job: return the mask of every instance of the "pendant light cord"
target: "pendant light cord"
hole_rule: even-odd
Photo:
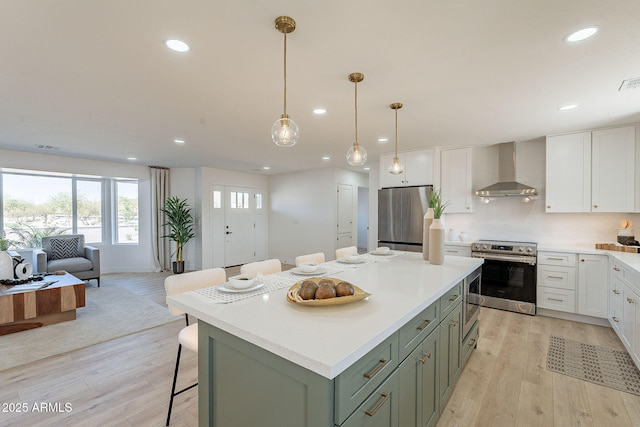
[[[355,85],[355,144],[357,147],[358,143],[358,110],[357,95],[358,91],[357,90],[357,86],[358,82],[356,80]]]
[[[284,35],[284,114],[286,115],[287,88],[287,62],[286,58],[287,54],[287,33],[285,30]]]
[[[395,158],[397,158],[398,137],[398,109],[395,109]]]

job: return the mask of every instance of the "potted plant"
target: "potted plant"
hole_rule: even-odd
[[[433,211],[433,221],[429,229],[429,263],[439,265],[444,263],[444,225],[442,222],[442,216],[446,207],[451,203],[447,201],[443,203],[441,190],[430,192],[429,203]]]
[[[181,200],[176,195],[165,200],[165,205],[161,210],[166,216],[166,222],[163,226],[169,226],[169,234],[162,237],[167,237],[174,241],[176,245],[175,255],[176,259],[173,263],[173,273],[179,274],[184,272],[184,264],[183,253],[184,245],[190,241],[195,235],[193,231],[194,221],[191,211],[186,199]]]

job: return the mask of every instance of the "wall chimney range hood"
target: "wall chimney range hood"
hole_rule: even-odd
[[[506,197],[511,196],[522,197],[537,196],[537,189],[515,181],[515,142],[498,143],[498,151],[499,155],[498,162],[498,182],[491,185],[475,191],[476,196],[488,198],[491,197]]]

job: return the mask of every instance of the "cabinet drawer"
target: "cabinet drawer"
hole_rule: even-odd
[[[432,304],[421,313],[402,327],[399,331],[399,360],[402,361],[412,352],[414,348],[436,328],[439,322],[438,312],[439,310],[439,303]]]
[[[399,390],[398,377],[398,372],[396,371],[365,400],[344,423],[341,427],[368,427],[381,426],[398,427]]]
[[[439,301],[440,309],[440,318],[444,318],[452,311],[456,304],[462,301],[463,282],[461,281],[445,294],[441,297]]]
[[[558,266],[542,265],[537,265],[537,284],[541,286],[565,289],[570,290],[575,290],[576,286],[575,273],[575,268],[571,267]]]
[[[562,266],[575,267],[577,258],[575,253],[549,252],[538,252],[537,258],[538,264],[551,265]]]
[[[456,256],[471,257],[471,248],[470,246],[466,246],[446,245],[445,243],[444,247],[444,251],[445,255],[452,256]]]
[[[368,398],[371,394],[394,370],[398,365],[398,333],[392,335],[338,376],[335,381],[335,423],[339,425],[343,423],[350,414]]]
[[[550,309],[572,313],[575,313],[575,291],[570,290],[542,287],[537,287],[537,306],[540,308]]]
[[[479,336],[479,321],[476,321],[464,340],[463,339],[461,353],[462,351],[462,366],[464,367],[468,359],[475,348],[477,344]]]

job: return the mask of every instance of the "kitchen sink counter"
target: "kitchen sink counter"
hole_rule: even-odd
[[[167,297],[167,303],[178,308],[219,329],[329,379],[333,379],[383,341],[427,307],[433,303],[483,263],[481,259],[458,257],[446,257],[444,265],[433,265],[423,260],[421,253],[406,253],[395,258],[365,265],[357,268],[347,268],[332,276],[351,282],[373,295],[366,300],[344,305],[321,307],[300,306],[285,300],[288,288],[227,304],[215,304],[188,294],[180,294]]]

